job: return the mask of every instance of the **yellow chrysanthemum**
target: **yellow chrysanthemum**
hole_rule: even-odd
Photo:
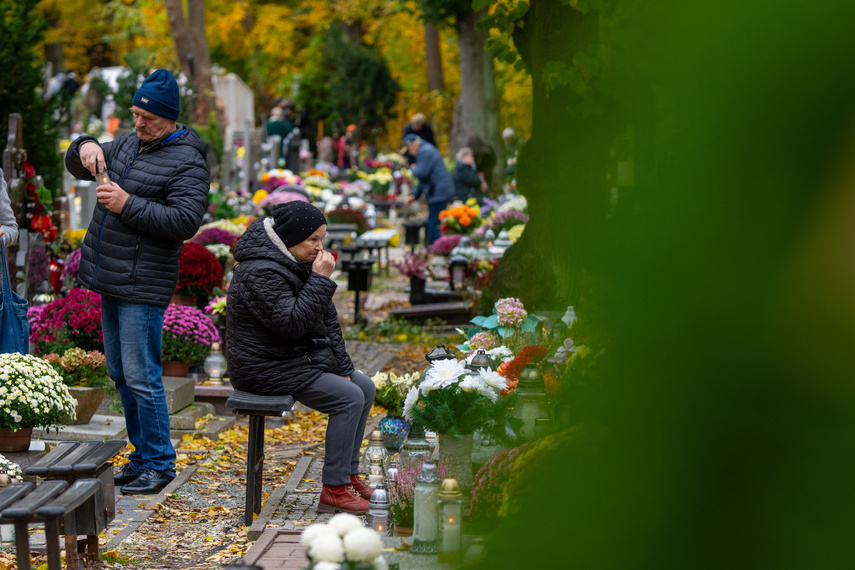
[[[390,246],[394,247],[398,247],[398,246],[400,242],[400,237],[396,232],[390,239]]]
[[[268,196],[268,191],[262,189],[257,191],[254,195],[252,199],[254,203],[259,204],[261,200]]]
[[[514,226],[508,230],[508,238],[512,243],[516,243],[523,233],[525,228],[525,224],[520,224],[515,226]]]

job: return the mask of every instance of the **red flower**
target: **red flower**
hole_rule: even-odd
[[[57,234],[57,229],[52,222],[51,218],[48,215],[38,214],[33,216],[31,223],[31,229],[43,235],[46,242],[49,243],[53,242],[56,238]]]
[[[28,179],[34,176],[35,172],[35,169],[33,165],[26,161],[23,161],[23,164],[25,179]]]
[[[189,295],[200,295],[211,296],[214,287],[221,285],[223,278],[223,267],[214,255],[201,244],[190,242],[184,242],[180,258],[179,277],[176,292],[183,292]]]
[[[528,345],[513,359],[500,365],[497,370],[498,373],[509,381],[506,389],[502,391],[501,395],[507,395],[511,393],[516,389],[520,374],[524,369],[526,365],[532,362],[538,362],[544,358],[549,352],[545,347],[538,345]]]

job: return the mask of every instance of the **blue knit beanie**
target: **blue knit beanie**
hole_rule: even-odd
[[[133,98],[132,104],[159,116],[173,120],[178,120],[180,110],[179,87],[171,72],[165,69],[158,69],[145,79],[142,85],[136,92]]]

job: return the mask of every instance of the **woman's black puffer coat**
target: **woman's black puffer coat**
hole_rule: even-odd
[[[232,385],[237,389],[257,394],[272,395],[293,394],[326,373],[348,375],[353,372],[353,365],[347,354],[335,307],[332,301],[337,286],[331,279],[311,271],[293,257],[273,229],[273,218],[267,217],[255,220],[237,242],[234,254],[237,263],[228,292],[226,356]]]
[[[97,203],[83,244],[78,280],[85,288],[135,303],[166,307],[174,293],[178,278],[179,262],[183,242],[196,234],[207,206],[210,178],[206,160],[206,145],[191,127],[179,126],[179,130],[143,153],[138,152],[140,142],[135,133],[129,133],[112,142],[102,144],[109,177],[130,195],[120,215],[109,211],[103,204]],[[94,180],[92,174],[82,166],[79,154],[80,145],[95,138],[84,135],[75,140],[66,153],[66,168],[77,179]]]

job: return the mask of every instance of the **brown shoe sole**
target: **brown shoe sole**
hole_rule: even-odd
[[[319,503],[317,508],[317,512],[322,513],[331,513],[344,512],[353,514],[358,515],[363,515],[367,514],[368,510],[352,510],[346,509],[332,505],[330,505]]]

